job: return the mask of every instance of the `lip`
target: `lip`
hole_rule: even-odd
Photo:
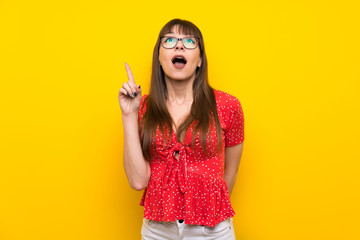
[[[182,57],[186,62],[187,64],[187,60],[184,55],[174,55],[172,59],[171,60],[172,63],[176,57]]]

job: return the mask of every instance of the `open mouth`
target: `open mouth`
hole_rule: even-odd
[[[182,55],[175,55],[172,59],[172,63],[174,64],[175,68],[180,69],[184,67],[187,62],[186,58]]]

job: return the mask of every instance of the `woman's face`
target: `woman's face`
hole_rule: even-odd
[[[159,60],[163,70],[166,78],[174,80],[185,80],[195,78],[196,68],[201,66],[201,61],[199,45],[194,49],[188,49],[184,47],[182,41],[178,41],[175,47],[171,49],[164,48],[161,44],[160,46],[159,53]],[[192,35],[184,35],[179,33],[177,27],[175,26],[170,33],[163,35],[166,36],[181,38],[190,36]],[[180,59],[183,58],[183,60]]]

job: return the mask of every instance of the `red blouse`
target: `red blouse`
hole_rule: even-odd
[[[244,141],[244,119],[241,104],[237,98],[225,92],[214,89],[218,113],[222,131],[221,132],[222,148],[219,154],[216,151],[216,145],[212,146],[213,143],[217,144],[216,128],[211,129],[211,142],[207,141],[208,157],[202,149],[198,133],[195,139],[195,149],[191,147],[193,125],[191,125],[187,131],[183,142],[177,142],[176,133],[173,132],[171,142],[165,142],[159,129],[157,131],[156,148],[158,154],[156,158],[154,149],[151,149],[151,157],[150,161],[151,175],[148,185],[144,190],[140,205],[144,207],[144,218],[159,221],[163,221],[167,222],[179,219],[184,219],[186,224],[203,225],[214,226],[218,223],[228,218],[233,217],[235,213],[231,205],[228,189],[224,178],[224,170],[225,148],[239,144]],[[139,124],[146,110],[146,101],[143,101],[147,95],[144,95],[141,100],[141,104],[139,109]],[[175,156],[175,151],[179,151],[179,161]],[[145,104],[143,109],[140,113],[143,104]]]

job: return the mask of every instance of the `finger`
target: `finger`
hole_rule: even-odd
[[[137,85],[136,88],[137,94],[141,96],[142,94],[141,86],[139,85]]]
[[[138,96],[141,98],[142,96],[142,91],[140,85],[136,85],[134,86],[135,90],[134,88],[135,91],[133,93],[135,97]]]
[[[131,70],[129,65],[126,63],[125,62],[125,66],[127,73],[128,79],[133,82],[134,85],[135,83],[134,78]]]
[[[128,83],[129,82],[125,82],[122,86],[126,91],[128,96],[134,95],[133,94],[133,93]]]
[[[129,79],[128,83],[132,91],[130,93],[131,96],[136,96],[137,94],[136,86],[132,72],[128,64],[126,63],[125,62],[126,71],[127,69],[128,79]]]
[[[132,95],[137,96],[137,88],[136,90],[137,87],[135,83],[132,81],[130,80],[127,82],[129,86],[131,89],[131,93],[129,94],[134,94]]]
[[[127,96],[127,91],[123,88],[122,87],[119,91],[119,94],[123,94],[123,95]]]

